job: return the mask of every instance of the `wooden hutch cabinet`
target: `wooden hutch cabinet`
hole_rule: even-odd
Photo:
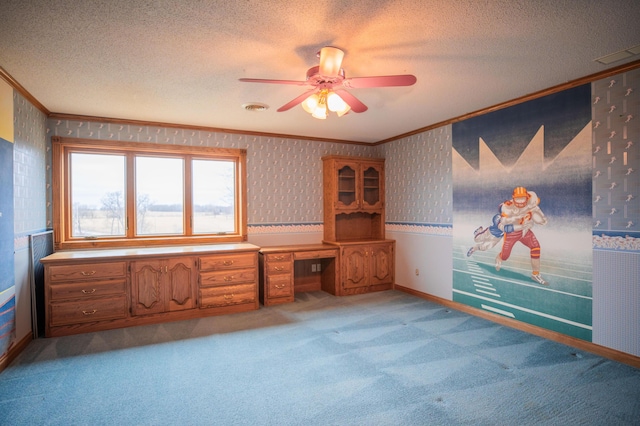
[[[338,295],[356,294],[373,291],[387,290],[393,287],[395,276],[395,241],[385,239],[385,199],[384,176],[384,159],[377,159],[342,156],[323,156],[324,242],[340,246],[340,259],[341,281]]]

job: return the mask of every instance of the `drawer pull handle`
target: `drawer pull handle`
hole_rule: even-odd
[[[285,284],[279,284],[281,285],[276,284],[275,287],[278,289],[283,289],[285,286]]]
[[[83,271],[80,273],[84,276],[92,276],[97,272],[94,270],[90,272],[87,272]]]
[[[284,256],[276,256],[275,255],[274,260],[284,260]]]
[[[224,298],[225,300],[229,300],[233,299],[234,295],[235,294],[226,295],[225,293]]]
[[[226,266],[230,266],[233,265],[234,261],[232,260],[226,260],[222,263]]]
[[[91,311],[86,311],[84,310],[82,311],[83,315],[87,316],[95,314],[97,311],[98,310],[94,309]]]
[[[284,269],[283,267],[277,266],[273,268],[277,271],[283,271]]]
[[[224,281],[229,282],[234,280],[234,276],[226,276],[222,279],[224,279]]]
[[[82,292],[84,294],[91,294],[95,293],[96,289],[94,288],[95,289],[87,290],[83,289]]]

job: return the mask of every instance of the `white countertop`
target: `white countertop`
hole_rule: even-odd
[[[258,251],[261,247],[248,243],[225,243],[221,244],[191,245],[146,247],[114,248],[104,249],[72,250],[56,252],[41,259],[42,263],[67,260],[96,259],[118,257],[141,257],[167,255],[178,255],[201,254],[227,252]]]

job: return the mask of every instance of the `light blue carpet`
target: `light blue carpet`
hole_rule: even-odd
[[[387,292],[338,298],[322,292],[299,294],[295,303],[239,314],[34,341],[0,376],[0,425],[415,425],[640,425],[640,370],[428,302],[395,290]]]

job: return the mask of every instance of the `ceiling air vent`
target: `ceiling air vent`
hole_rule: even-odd
[[[630,48],[617,52],[595,59],[594,61],[607,65],[617,61],[629,58],[640,54],[640,45],[637,45]]]
[[[269,107],[268,105],[260,103],[246,103],[241,106],[245,109],[245,110],[258,112],[267,110]]]

